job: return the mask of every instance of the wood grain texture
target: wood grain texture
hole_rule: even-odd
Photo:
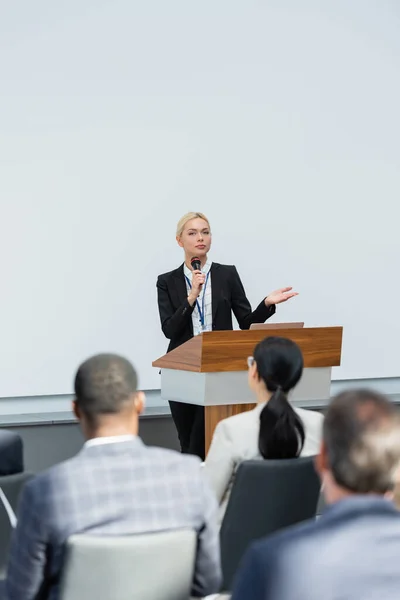
[[[254,349],[258,342],[268,337],[277,336],[291,339],[298,344],[303,354],[305,368],[340,366],[343,327],[307,328],[291,328],[285,329],[254,329],[243,331],[222,331],[206,332],[199,336],[193,338],[181,346],[152,363],[154,367],[200,372],[226,372],[247,370],[247,357],[254,353]]]
[[[202,343],[202,336],[200,335],[192,338],[185,343],[153,362],[151,366],[161,368],[199,372],[201,371]]]
[[[210,446],[213,434],[216,427],[219,422],[224,419],[237,414],[251,410],[256,406],[254,402],[247,404],[237,404],[229,405],[207,406],[205,408],[205,452],[207,453]]]
[[[298,344],[303,354],[305,368],[339,366],[341,358],[342,335],[343,327],[329,327],[325,328],[314,328],[280,329],[279,332],[271,330],[225,331],[203,333],[201,372],[217,372],[240,371],[247,369],[247,357],[253,354],[256,344],[265,338],[277,335],[292,340]]]
[[[265,323],[255,323],[250,326],[250,330],[260,330],[283,329],[290,329],[294,328],[296,329],[304,327],[304,322],[290,322],[286,323],[271,323],[273,324]]]

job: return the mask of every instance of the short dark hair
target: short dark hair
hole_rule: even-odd
[[[362,389],[340,393],[334,398],[327,411],[323,427],[323,437],[326,448],[329,467],[337,484],[350,491],[361,494],[372,493],[383,494],[392,489],[395,483],[395,473],[400,463],[400,420],[395,406],[383,395],[370,390]]]
[[[116,414],[122,411],[127,404],[137,392],[137,374],[131,363],[126,359],[120,356],[112,354],[99,354],[88,359],[80,366],[77,372],[74,385],[77,405],[90,421],[95,422],[99,416],[107,414]]]

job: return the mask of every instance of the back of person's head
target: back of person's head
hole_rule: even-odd
[[[400,418],[395,407],[385,396],[371,390],[356,390],[343,392],[334,398],[326,413],[323,429],[323,453],[325,454],[326,466],[337,485],[352,493],[361,494],[385,494],[393,489],[395,482],[395,475],[400,463]]]
[[[276,459],[293,458],[299,456],[304,444],[305,435],[303,423],[290,404],[287,395],[296,385],[301,377],[303,369],[303,359],[301,351],[297,344],[287,338],[273,337],[268,337],[257,345],[254,352],[254,358],[256,366],[256,375],[259,381],[272,395],[260,414],[259,445],[260,454],[265,458]]]
[[[91,427],[96,427],[103,417],[120,415],[128,410],[135,410],[138,398],[137,387],[137,374],[131,363],[126,359],[120,356],[112,354],[99,354],[88,359],[79,367],[75,379],[75,403],[79,416],[83,416]]]

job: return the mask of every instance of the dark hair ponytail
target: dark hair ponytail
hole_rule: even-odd
[[[288,401],[287,394],[297,384],[301,377],[303,369],[303,359],[299,347],[289,339],[276,337],[269,337],[258,344],[254,353],[259,378],[263,380],[268,391],[272,392],[272,396],[260,414],[259,444],[259,451],[263,458],[274,459],[293,458],[299,456],[304,445],[305,435],[303,423]]]

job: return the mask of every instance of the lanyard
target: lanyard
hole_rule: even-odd
[[[198,300],[196,300],[196,304],[199,315],[201,325],[203,330],[205,329],[205,297],[206,289],[210,273],[210,269],[207,274],[203,290],[202,301],[202,307],[200,307]],[[191,290],[192,287],[191,283],[188,277],[185,275],[186,280]]]

